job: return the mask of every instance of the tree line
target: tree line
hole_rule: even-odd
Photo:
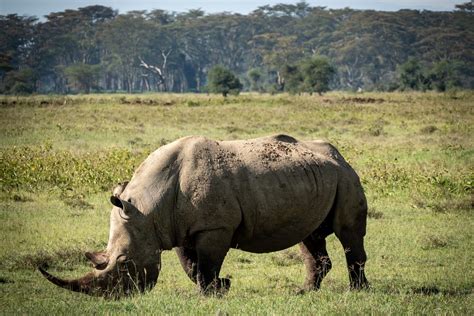
[[[196,9],[181,13],[162,10],[134,11],[120,14],[112,8],[98,5],[48,14],[43,21],[34,16],[0,15],[0,93],[63,93],[101,91],[107,92],[122,91],[132,92],[155,91],[190,92],[216,91],[225,94],[243,90],[274,92],[285,91],[298,93],[303,91],[321,93],[331,88],[354,90],[436,89],[441,90],[455,87],[474,88],[474,29],[472,3],[459,4],[453,12],[439,12],[408,10],[392,12],[314,7],[303,1],[295,4],[264,5],[246,15],[226,12],[212,14]],[[224,80],[234,83],[222,91],[210,80]],[[226,70],[234,74],[235,78],[227,78]]]

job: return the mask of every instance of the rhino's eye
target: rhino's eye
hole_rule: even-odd
[[[125,259],[124,261],[120,262],[118,262],[118,270],[121,272],[128,273],[132,272],[136,269],[135,262],[131,259]]]
[[[121,253],[123,254],[118,255],[116,259],[117,262],[120,263],[124,263],[130,260],[125,253]]]

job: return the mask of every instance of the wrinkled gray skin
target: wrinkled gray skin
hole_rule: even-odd
[[[300,142],[289,136],[278,135],[259,139],[218,142],[201,137],[186,137],[162,147],[150,155],[137,169],[130,182],[119,185],[114,191],[111,201],[114,206],[111,213],[109,242],[105,252],[86,254],[95,267],[91,273],[80,279],[68,281],[54,277],[42,269],[42,273],[53,283],[69,289],[95,295],[116,297],[152,288],[158,279],[161,251],[175,248],[185,272],[204,294],[225,292],[230,286],[230,279],[219,278],[220,268],[229,249],[234,248],[256,253],[278,251],[299,243],[307,270],[304,290],[317,289],[332,266],[326,249],[325,238],[334,232],[345,249],[351,288],[357,289],[369,286],[363,270],[366,258],[363,243],[366,230],[367,204],[358,176],[333,146],[323,141]]]

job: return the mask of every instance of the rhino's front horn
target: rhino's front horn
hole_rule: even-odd
[[[39,271],[52,283],[58,286],[72,291],[79,292],[87,294],[91,294],[92,290],[92,284],[94,280],[94,276],[92,272],[79,279],[73,280],[64,280],[56,277],[50,274],[41,267],[38,267]]]

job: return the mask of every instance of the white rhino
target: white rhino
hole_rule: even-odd
[[[285,134],[256,139],[229,141],[216,141],[201,137],[185,137],[160,148],[151,154],[138,168],[130,181],[117,187],[111,199],[110,235],[106,252],[85,253],[94,265],[94,271],[77,280],[63,280],[53,276],[40,267],[41,272],[54,284],[75,291],[96,295],[116,297],[152,288],[156,283],[160,268],[162,251],[175,248],[185,272],[204,294],[225,292],[230,286],[230,279],[218,278],[223,261],[230,248],[257,253],[275,252],[299,243],[307,270],[304,289],[319,289],[322,280],[332,266],[326,249],[325,238],[334,232],[345,249],[351,288],[357,289],[369,286],[363,270],[366,259],[363,242],[366,231],[367,203],[359,178],[355,172],[333,146],[323,141],[299,141]]]

